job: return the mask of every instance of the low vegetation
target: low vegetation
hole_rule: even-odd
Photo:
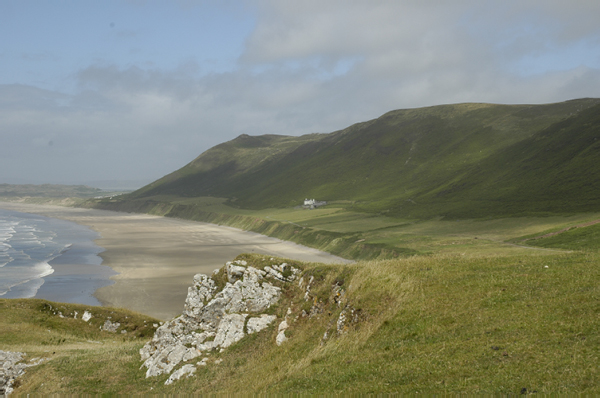
[[[1,300],[0,344],[4,350],[26,351],[30,357],[41,356],[50,360],[27,370],[16,393],[70,394],[101,393],[141,394],[154,393],[417,393],[599,393],[599,376],[596,364],[600,355],[599,276],[598,251],[579,251],[570,253],[548,253],[532,256],[465,256],[458,254],[441,254],[382,261],[365,261],[342,267],[302,263],[304,281],[313,276],[316,300],[305,303],[302,289],[297,286],[289,288],[274,313],[283,316],[290,307],[295,315],[317,306],[312,316],[300,316],[291,321],[287,342],[279,347],[275,345],[276,325],[264,332],[248,336],[222,353],[213,353],[222,362],[200,367],[194,376],[165,387],[166,376],[145,379],[138,351],[148,338],[145,333],[116,334],[100,331],[97,325],[53,314],[61,305],[34,300]],[[332,298],[336,287],[340,287],[357,315],[354,322],[340,334],[335,330],[341,309]],[[103,308],[101,317],[112,316],[114,320],[131,317],[130,327],[140,330],[154,320],[142,316]],[[86,310],[82,306],[62,305],[63,314]],[[260,255],[239,257],[251,262],[260,260]]]
[[[70,392],[93,393],[113,391],[126,391],[128,387],[127,373],[122,365],[135,358],[135,350],[138,345],[152,336],[158,325],[158,320],[122,309],[95,307],[73,304],[56,303],[34,299],[0,299],[0,349],[5,351],[22,352],[27,354],[25,359],[44,358],[42,364],[26,370],[27,376],[17,379],[15,392],[28,391],[46,394],[53,392]],[[107,320],[120,325],[116,333],[100,330]],[[82,317],[87,310],[93,315],[87,322]],[[107,389],[97,388],[101,385]]]

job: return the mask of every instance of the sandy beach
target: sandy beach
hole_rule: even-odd
[[[99,255],[103,258],[103,264],[118,273],[110,278],[116,282],[109,286],[100,287],[93,295],[104,305],[126,308],[165,320],[181,313],[188,288],[192,282],[193,275],[200,273],[210,273],[239,254],[252,252],[310,262],[341,263],[349,261],[325,252],[253,233],[218,225],[147,215],[43,205],[33,205],[0,201],[0,208],[72,221],[97,231],[102,236],[94,242],[106,250]],[[61,290],[55,291],[53,300],[58,301],[66,294],[73,294],[77,289],[63,282]],[[76,277],[79,270],[71,268],[72,276]],[[63,275],[63,281],[68,281],[68,275]]]

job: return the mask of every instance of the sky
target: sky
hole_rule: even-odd
[[[516,103],[550,103],[585,97],[600,97],[600,1],[596,0],[317,0],[288,1],[282,0],[164,0],[0,0],[0,183],[55,183],[134,188],[159,178],[187,164],[207,149],[243,134],[253,135],[270,134],[295,135],[332,132],[379,116],[391,110],[461,102]]]

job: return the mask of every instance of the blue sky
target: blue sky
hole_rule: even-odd
[[[202,1],[86,0],[2,0],[0,8],[0,183],[85,183],[102,186],[102,181],[126,181],[133,185],[151,181],[182,166],[207,149],[242,134],[301,134],[336,131],[356,122],[377,117],[389,110],[457,102],[546,103],[600,95],[600,2],[585,0],[436,0],[358,1],[324,0],[283,1],[279,0]]]
[[[91,65],[117,65],[122,68],[137,66],[141,68],[172,70],[184,66],[193,67],[196,74],[231,71],[242,53],[245,39],[251,32],[255,23],[255,17],[249,8],[242,5],[232,6],[217,6],[218,2],[198,5],[165,1],[143,2],[106,0],[100,1],[83,0],[76,1],[20,0],[0,2],[0,35],[4,38],[1,52],[3,61],[0,65],[0,81],[4,84],[21,83],[47,89],[73,93],[76,73]]]

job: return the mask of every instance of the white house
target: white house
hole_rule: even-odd
[[[303,207],[306,208],[314,209],[314,208],[327,204],[327,202],[325,201],[318,201],[315,199],[306,199],[305,198]]]

